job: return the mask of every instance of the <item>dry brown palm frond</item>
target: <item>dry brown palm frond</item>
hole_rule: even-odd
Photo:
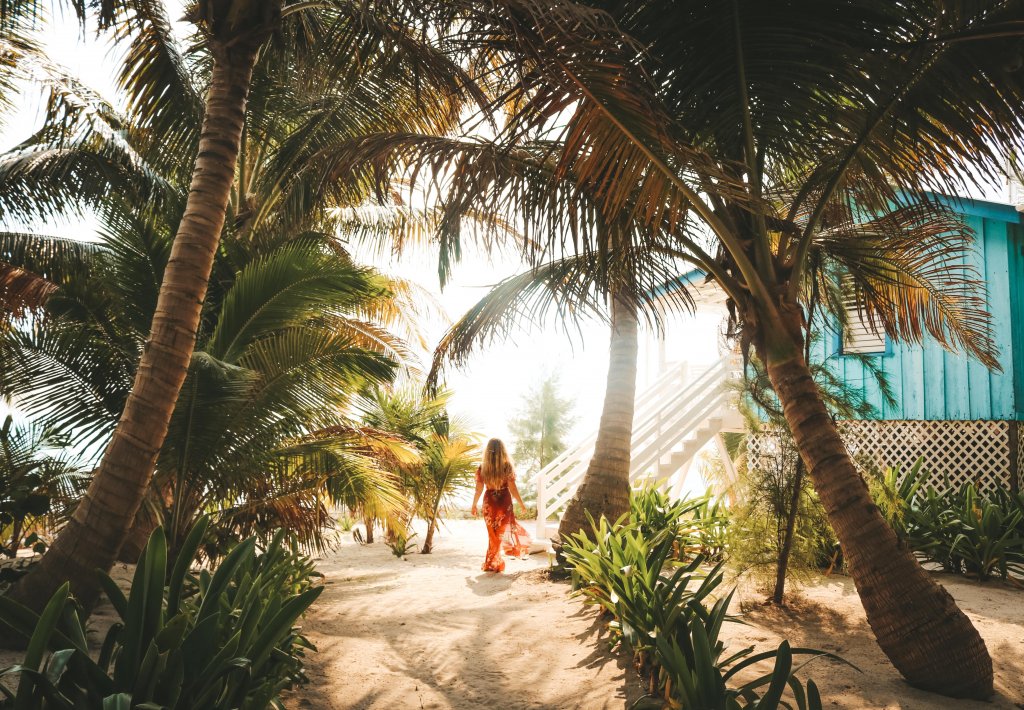
[[[851,214],[846,222],[832,224],[817,235],[815,247],[827,259],[835,262],[849,281],[844,297],[852,300],[871,322],[880,324],[891,337],[918,343],[928,334],[950,349],[965,350],[991,368],[998,368],[997,349],[994,343],[984,278],[971,263],[970,255],[974,245],[974,234],[956,213],[941,204],[924,200],[899,206],[876,217],[859,219]],[[834,312],[842,311],[842,304],[831,304]]]
[[[42,308],[46,300],[58,287],[46,279],[32,273],[8,264],[0,263],[0,312],[5,320],[13,318],[21,318],[29,312],[34,312]]]

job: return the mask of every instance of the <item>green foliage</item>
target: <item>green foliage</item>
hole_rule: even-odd
[[[88,476],[62,450],[67,444],[66,438],[58,436],[52,431],[36,425],[15,426],[12,417],[8,415],[0,428],[0,530],[3,534],[0,544],[0,553],[13,557],[21,546],[30,546],[36,554],[45,551],[46,546],[37,533],[30,530],[38,523],[54,527],[65,521],[88,482]],[[0,573],[0,582],[9,582],[17,573],[11,568],[4,568]]]
[[[896,514],[889,513],[890,521],[908,547],[924,559],[941,565],[946,571],[971,576],[983,582],[995,576],[1005,580],[1011,577],[1024,578],[1024,499],[1018,494],[1000,490],[991,498],[983,497],[972,483],[957,489],[950,487],[940,491],[932,486],[922,487],[927,476],[919,460],[908,474],[901,479],[898,468],[890,468],[883,476],[884,485],[877,486],[885,492],[886,500],[895,500]]]
[[[3,672],[20,676],[16,693],[3,689],[9,698],[5,706],[29,709],[124,707],[181,709],[280,708],[279,693],[302,679],[302,653],[312,647],[298,632],[294,624],[324,589],[311,583],[316,573],[311,562],[296,551],[295,542],[279,531],[265,549],[259,550],[253,537],[238,544],[214,570],[189,571],[209,522],[204,517],[188,536],[174,564],[169,569],[166,539],[161,527],[154,531],[139,563],[127,597],[109,576],[102,575],[103,586],[120,620],[109,629],[97,659],[90,656],[80,612],[64,584],[39,616],[8,598],[0,598],[0,619],[29,640],[24,662]]]
[[[523,480],[519,482],[519,489],[525,500],[536,494],[526,482],[528,476],[536,473],[546,466],[566,449],[565,437],[577,420],[572,414],[575,404],[572,400],[561,395],[558,374],[552,374],[533,386],[522,396],[519,410],[508,424],[513,437],[513,455]]]
[[[706,708],[728,710],[735,708],[776,707],[788,686],[797,708],[820,708],[822,702],[812,681],[805,687],[794,675],[792,660],[793,654],[830,655],[808,649],[792,649],[786,641],[776,650],[752,655],[752,647],[728,655],[719,635],[734,593],[715,598],[723,579],[722,561],[708,571],[700,555],[687,562],[674,561],[679,525],[683,517],[680,505],[658,506],[659,496],[646,494],[639,496],[635,507],[650,514],[643,522],[625,523],[625,516],[614,524],[591,520],[592,534],[580,530],[562,548],[572,571],[574,587],[587,603],[598,605],[612,616],[613,642],[623,642],[633,652],[639,668],[648,669],[653,683],[669,708]],[[735,676],[754,665],[774,660],[772,670],[746,683],[736,683]]]
[[[388,465],[406,502],[403,510],[388,521],[390,543],[396,534],[395,530],[408,528],[414,515],[427,521],[428,528],[422,551],[429,554],[440,512],[460,492],[472,488],[478,457],[478,442],[464,422],[449,415],[446,408],[452,393],[443,391],[433,396],[424,396],[411,388],[401,389],[377,388],[363,399],[363,422],[368,426],[399,438],[409,446],[407,456],[391,458]],[[368,511],[372,517],[378,517],[377,511]],[[403,548],[410,536],[403,543]]]
[[[822,506],[807,477],[798,475],[798,454],[790,436],[780,435],[774,448],[761,447],[759,466],[754,469],[741,460],[736,467],[739,482],[737,493],[738,503],[733,507],[732,524],[728,532],[730,558],[739,570],[750,573],[758,581],[768,587],[775,582],[780,554],[785,544],[787,524],[792,511],[795,487],[799,486],[796,497],[797,505],[787,575],[793,577],[828,568],[840,562],[838,543]]]
[[[406,529],[394,529],[390,531],[386,539],[386,544],[389,548],[394,556],[400,559],[404,558],[408,552],[412,551],[412,540],[417,537],[416,533]]]
[[[908,516],[913,503],[918,497],[920,489],[928,477],[928,473],[923,467],[923,458],[919,458],[907,473],[903,475],[899,466],[889,467],[882,473],[871,467],[865,467],[868,472],[867,481],[872,498],[885,518],[900,540],[906,542],[908,535]]]
[[[664,532],[675,542],[674,558],[690,559],[698,555],[708,561],[716,561],[724,558],[729,542],[729,514],[723,503],[715,499],[710,492],[701,497],[672,500],[664,491],[652,486],[632,490],[630,496],[630,523],[647,538],[652,539]]]
[[[250,85],[237,171],[204,302],[196,349],[146,503],[160,512],[172,549],[201,513],[214,512],[219,539],[234,539],[284,526],[320,548],[332,523],[328,503],[356,501],[387,510],[398,498],[380,464],[382,443],[347,419],[352,398],[365,387],[392,379],[398,366],[414,364],[404,337],[421,340],[414,317],[431,309],[408,284],[357,266],[341,242],[357,229],[337,218],[337,209],[361,204],[375,194],[370,184],[336,170],[328,153],[381,130],[445,132],[457,125],[463,100],[475,90],[458,61],[442,52],[439,36],[413,5],[329,4],[298,7],[260,53]],[[68,432],[78,450],[98,458],[120,416],[148,333],[164,271],[189,191],[213,60],[207,28],[175,25],[160,1],[119,4],[116,41],[120,95],[106,100],[25,42],[4,66],[42,89],[43,118],[22,143],[0,155],[0,202],[7,222],[56,231],[66,229],[63,217],[89,213],[98,233],[59,238],[26,230],[0,234],[0,364],[5,386],[27,415]]]

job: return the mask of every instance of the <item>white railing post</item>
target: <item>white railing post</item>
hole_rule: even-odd
[[[541,469],[537,477],[537,507],[536,534],[536,539],[546,538],[546,525],[547,513],[546,498],[547,496],[546,491],[544,469]]]

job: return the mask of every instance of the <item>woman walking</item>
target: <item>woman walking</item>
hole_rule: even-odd
[[[502,572],[506,565],[501,551],[503,547],[506,554],[517,557],[529,553],[530,541],[527,532],[514,518],[513,499],[525,508],[515,481],[515,473],[503,442],[498,439],[491,439],[486,446],[481,464],[476,473],[476,487],[471,511],[474,516],[478,514],[477,504],[483,492],[482,512],[488,533],[488,549],[482,567],[483,571]]]

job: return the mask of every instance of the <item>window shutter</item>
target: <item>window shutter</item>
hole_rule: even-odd
[[[880,327],[876,329],[854,303],[850,302],[846,306],[847,325],[844,329],[842,340],[842,352],[853,354],[867,354],[884,353],[886,349],[886,334]]]

